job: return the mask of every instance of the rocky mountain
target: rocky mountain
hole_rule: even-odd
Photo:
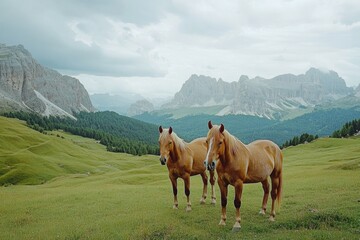
[[[142,99],[144,100],[139,100],[131,105],[129,108],[127,115],[130,116],[134,116],[139,115],[146,112],[150,112],[154,110],[154,105],[150,102],[148,100]]]
[[[88,94],[83,85],[75,78],[62,75],[56,71],[47,68],[40,65],[22,45],[14,46],[7,46],[4,44],[0,44],[0,111],[5,111],[10,109],[21,110],[28,110],[36,112],[46,116],[51,115],[68,116],[72,117],[72,112],[86,111],[90,112],[95,110],[91,102]]]
[[[290,112],[300,109],[304,109],[313,107],[317,105],[333,101],[344,97],[352,93],[354,90],[346,86],[345,82],[335,71],[322,71],[311,67],[305,74],[298,75],[286,74],[269,79],[258,77],[251,79],[246,76],[241,76],[238,82],[227,83],[221,79],[217,80],[213,78],[205,76],[192,75],[183,85],[180,91],[176,94],[171,102],[162,106],[162,108],[174,109],[187,107],[188,108],[222,106],[220,111],[216,112],[216,115],[239,114],[258,116],[273,119],[283,117]]]

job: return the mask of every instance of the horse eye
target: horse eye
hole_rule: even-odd
[[[173,144],[171,143],[173,142],[169,142],[169,145]]]
[[[222,143],[223,142],[219,142],[219,147]]]
[[[208,144],[208,140],[206,140],[206,144]]]

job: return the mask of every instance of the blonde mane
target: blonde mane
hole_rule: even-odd
[[[231,153],[232,156],[236,156],[240,154],[241,154],[241,152],[245,153],[249,153],[249,152],[245,145],[237,138],[231,134],[226,130],[225,129],[223,135],[224,133],[225,140],[227,144],[229,153]]]
[[[168,133],[169,129],[164,129],[162,133],[160,135],[160,139],[163,138],[168,137],[168,136],[173,140],[174,144],[174,145],[179,152],[179,153],[183,153],[184,150],[189,150],[189,147],[188,147],[186,142],[177,135],[174,131],[169,135]]]
[[[181,152],[185,150],[187,148],[187,144],[184,140],[177,136],[178,135],[174,132],[172,132],[171,137],[172,135],[175,146],[178,146]]]

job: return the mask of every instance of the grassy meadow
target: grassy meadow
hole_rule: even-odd
[[[189,213],[185,212],[186,202],[182,180],[178,181],[179,189],[179,210],[172,210],[173,199],[171,186],[166,167],[160,165],[158,156],[136,156],[107,152],[103,146],[93,140],[67,134],[63,132],[52,132],[45,135],[28,128],[21,121],[0,117],[0,186],[0,239],[360,239],[360,138],[344,139],[318,139],[312,143],[284,149],[284,185],[282,205],[275,222],[269,222],[267,217],[258,215],[262,199],[262,189],[260,184],[245,185],[242,200],[242,229],[235,234],[231,230],[235,215],[233,204],[233,188],[229,189],[228,209],[227,213],[228,221],[225,227],[217,226],[220,219],[220,193],[216,185],[217,201],[216,206],[211,206],[209,198],[206,205],[199,205],[202,187],[200,175],[191,178],[191,197],[193,210]]]

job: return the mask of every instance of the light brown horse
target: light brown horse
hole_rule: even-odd
[[[223,124],[219,126],[213,125],[210,120],[208,123],[209,131],[207,137],[207,155],[204,163],[209,170],[214,170],[215,166],[218,176],[218,183],[221,193],[221,202],[222,208],[221,219],[219,225],[225,225],[226,219],[226,211],[228,187],[229,184],[235,187],[235,196],[234,203],[236,210],[236,221],[233,227],[233,232],[240,229],[240,223],[241,219],[240,214],[241,198],[244,183],[254,183],[261,182],[263,187],[264,193],[260,214],[265,214],[267,202],[269,194],[269,186],[268,177],[270,176],[272,184],[271,194],[272,202],[272,206],[269,220],[274,221],[275,215],[275,199],[280,207],[282,188],[282,167],[283,157],[280,148],[274,143],[268,140],[258,140],[246,145],[226,131]]]
[[[190,176],[200,174],[203,181],[203,191],[200,203],[204,205],[207,194],[207,190],[208,178],[206,172],[206,168],[203,162],[206,156],[207,149],[206,148],[206,138],[198,138],[189,143],[187,143],[177,136],[171,127],[168,129],[163,129],[160,125],[159,130],[160,134],[159,138],[160,152],[160,161],[162,165],[166,164],[169,172],[169,177],[173,187],[174,203],[173,208],[178,210],[177,189],[177,179],[181,177],[184,181],[185,189],[185,194],[187,197],[187,204],[186,211],[191,211],[190,192]],[[210,171],[210,179],[212,195],[211,203],[215,205],[216,201],[214,187],[215,181],[214,170]]]

